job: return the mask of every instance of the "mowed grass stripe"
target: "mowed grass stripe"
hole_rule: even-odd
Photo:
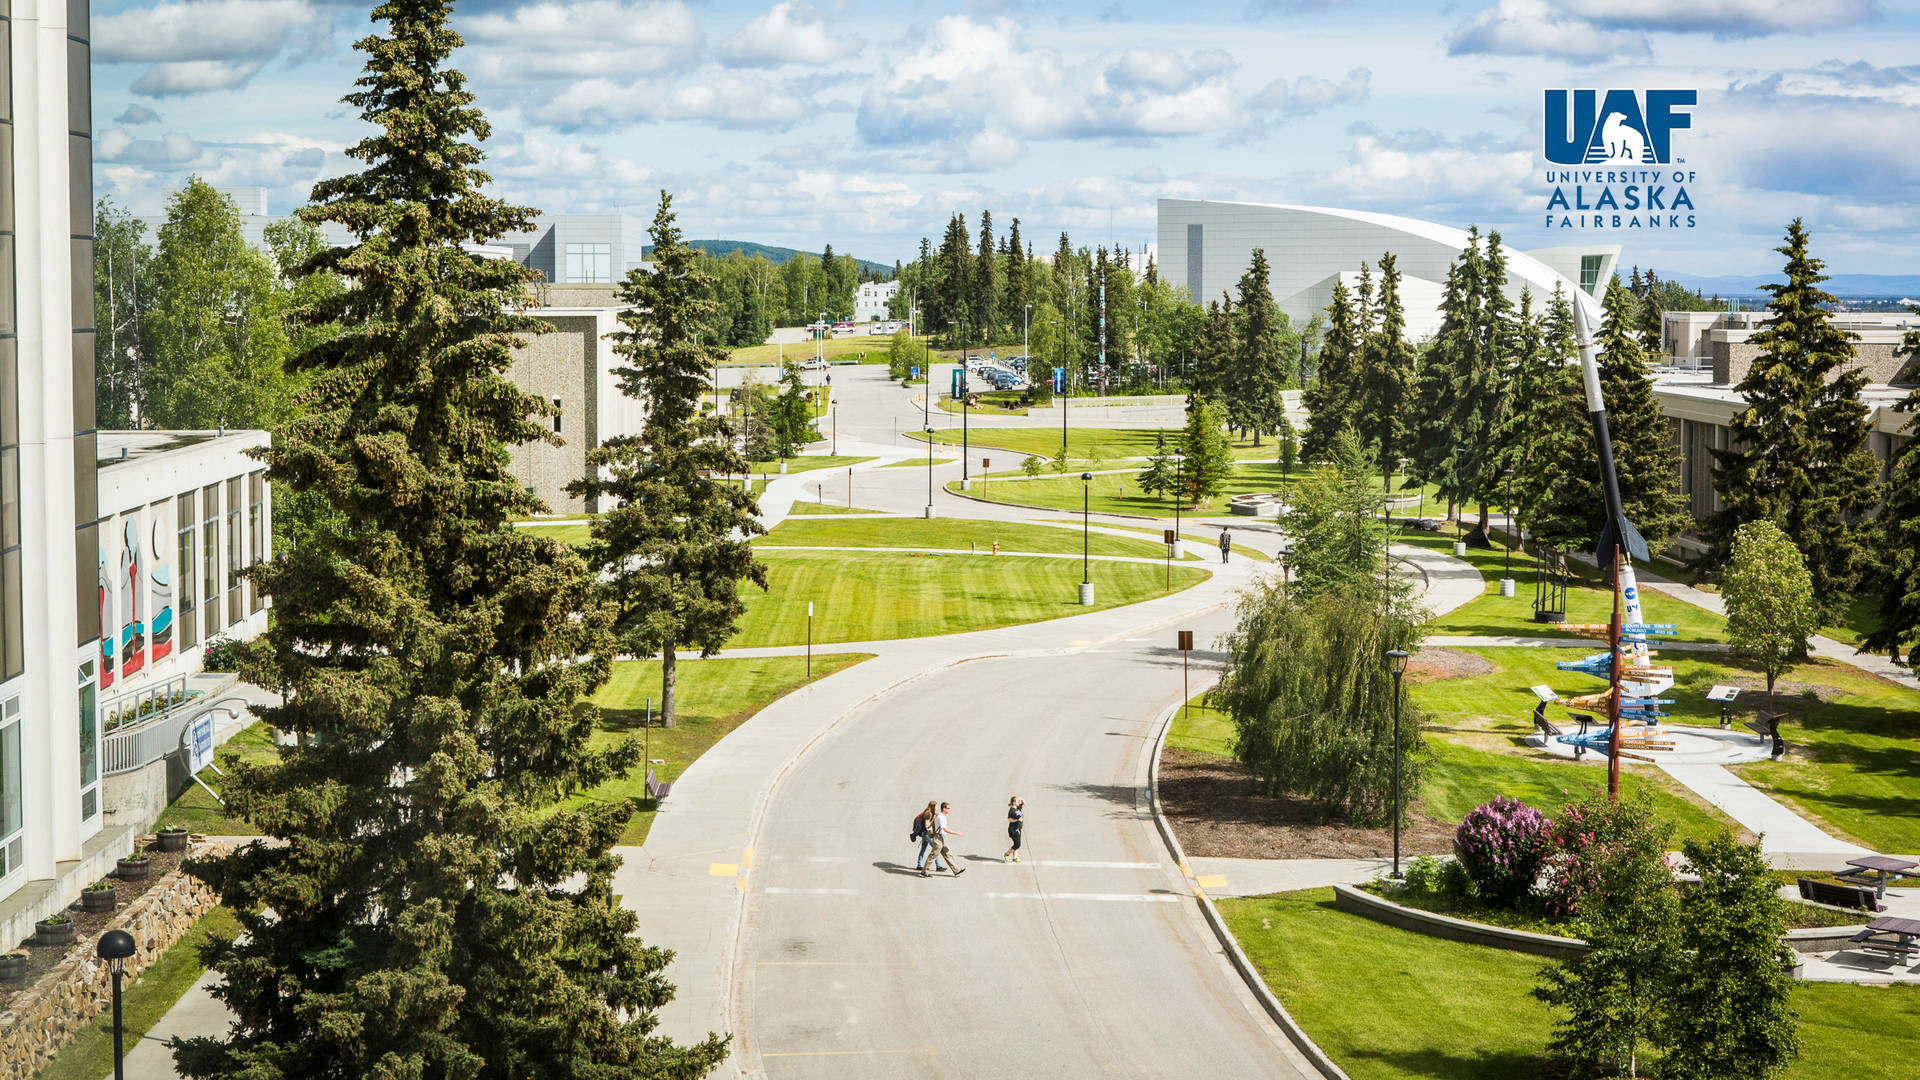
[[[975,542],[985,552],[997,539],[1003,551],[1078,554],[1082,551],[1082,529],[1015,522],[902,518],[886,520],[830,521],[786,521],[757,542],[763,546],[795,546],[962,549]],[[1165,559],[1166,545],[1152,541],[1090,533],[1087,537],[1091,554]]]
[[[1076,602],[1082,566],[1073,559],[791,551],[763,548],[757,553],[769,570],[769,590],[743,587],[747,607],[739,633],[729,644],[736,648],[797,645],[806,640],[808,601],[815,603],[814,642],[819,643],[877,640],[956,633],[1074,615],[1154,598],[1204,582],[1209,572],[1190,566],[1174,566],[1169,591],[1165,564],[1096,562],[1090,566],[1098,604],[1084,608]]]

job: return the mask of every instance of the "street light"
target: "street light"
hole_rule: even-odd
[[[1510,468],[1504,470],[1507,492],[1507,503],[1504,513],[1507,537],[1503,577],[1500,583],[1500,596],[1509,597],[1515,595],[1515,587],[1511,572],[1511,555],[1517,534],[1513,523],[1513,509],[1512,486],[1514,470]]]
[[[1093,475],[1089,472],[1084,472],[1080,475],[1083,482],[1083,581],[1079,587],[1079,603],[1084,606],[1091,606],[1094,602],[1094,588],[1090,578],[1090,482]]]
[[[967,356],[965,350],[964,320],[949,323],[956,329],[960,342],[961,362],[958,369],[959,404],[962,417],[963,440],[962,469],[962,491],[970,490],[968,423],[968,415],[967,400],[970,380],[967,368]],[[929,384],[929,395],[932,390]]]
[[[1400,724],[1402,679],[1410,654],[1404,650],[1392,649],[1385,654],[1394,678],[1393,739],[1393,775],[1391,812],[1393,816],[1393,867],[1391,877],[1397,880],[1402,877],[1400,866],[1401,769],[1401,751]]]
[[[1181,505],[1183,500],[1182,469],[1184,458],[1184,451],[1176,450],[1173,455],[1176,472],[1174,487],[1175,524],[1173,552],[1176,557],[1184,557],[1181,527]]]
[[[837,457],[837,400],[831,400],[830,405],[832,433],[831,454]]]
[[[927,446],[927,466],[928,488],[927,502],[924,515],[927,520],[935,518],[933,479],[933,443],[934,431],[929,425],[925,430]]]
[[[96,956],[108,962],[112,986],[114,1065],[114,1080],[124,1080],[123,1066],[121,985],[123,974],[123,960],[135,955],[137,948],[134,938],[124,930],[110,930],[102,935],[97,944]]]
[[[1295,550],[1290,546],[1283,546],[1278,553],[1283,573],[1283,590],[1290,585],[1290,561]]]

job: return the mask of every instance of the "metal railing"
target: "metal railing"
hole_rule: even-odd
[[[185,703],[194,695],[187,688],[188,676],[183,674],[169,679],[103,699],[99,709],[103,732],[109,734],[158,716]]]
[[[185,733],[194,721],[207,713],[223,707],[230,717],[238,718],[241,709],[252,707],[249,699],[239,695],[229,695],[210,701],[199,698],[159,713],[135,725],[124,727],[107,735],[102,744],[103,774],[112,775],[133,771],[163,758],[181,748]]]

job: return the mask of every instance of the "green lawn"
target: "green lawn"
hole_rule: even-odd
[[[1824,687],[1815,701],[1796,693],[1781,695],[1789,716],[1783,730],[1791,752],[1786,760],[1736,766],[1735,772],[1827,830],[1880,851],[1910,853],[1920,850],[1920,695],[1848,666],[1820,660],[1792,669],[1782,681]],[[1578,673],[1555,671],[1553,661],[1583,656],[1583,649],[1468,648],[1496,665],[1491,675],[1414,683],[1409,693],[1458,739],[1489,752],[1512,746],[1531,729],[1529,714],[1536,700],[1527,687],[1544,683],[1565,694],[1599,691],[1602,681]],[[1678,723],[1717,724],[1721,709],[1703,696],[1712,685],[1759,678],[1757,673],[1713,654],[1669,653],[1659,658],[1675,669],[1674,705],[1664,707]],[[1489,763],[1462,762],[1459,772],[1468,785],[1452,802],[1462,810],[1499,791],[1527,798],[1522,791],[1479,782]],[[1555,779],[1573,766],[1541,761],[1536,779],[1551,794],[1568,781]],[[1763,704],[1762,692],[1743,691],[1735,710],[1736,718]],[[1523,773],[1531,772],[1527,760],[1499,757]],[[1499,783],[1521,785],[1526,774]],[[1685,835],[1687,817],[1675,813]],[[1565,710],[1549,710],[1557,721]]]
[[[584,521],[570,523],[521,526],[524,531],[533,535],[552,538],[574,547],[584,546],[589,541],[589,525]]]
[[[923,459],[910,459],[892,462],[876,467],[879,468],[904,468],[913,467],[924,468],[928,467],[927,461]],[[949,458],[935,457],[932,463],[935,467],[950,464],[958,460],[958,458]]]
[[[1020,391],[1004,392],[994,391],[975,394],[979,402],[966,411],[972,416],[1016,416],[1023,417],[1029,415],[1028,408],[1018,404]],[[941,394],[936,399],[935,408],[950,415],[959,415],[962,411],[961,406],[948,394]]]
[[[834,468],[843,468],[872,460],[872,456],[797,455],[786,459],[788,474]],[[754,475],[772,475],[778,473],[778,461],[757,461],[750,464]]]
[[[804,657],[686,659],[676,665],[678,704],[676,727],[647,729],[644,722],[650,699],[657,714],[662,666],[658,660],[616,662],[611,679],[592,700],[602,708],[602,721],[594,737],[597,744],[643,735],[648,757],[665,761],[653,767],[657,777],[671,782],[715,743],[775,700],[812,682],[872,657],[868,653],[815,654],[809,677]],[[611,781],[577,798],[608,802],[632,797],[642,808],[630,821],[619,843],[644,845],[657,805],[645,796],[645,766],[626,777]]]
[[[1203,694],[1193,698],[1181,712],[1176,714],[1168,730],[1165,745],[1176,748],[1223,757],[1232,757],[1233,726],[1227,715],[1205,705]]]
[[[878,514],[886,512],[862,508],[851,508],[834,503],[805,502],[796,500],[791,506],[788,512],[789,516],[865,514]]]
[[[122,997],[122,1042],[129,1053],[155,1024],[200,978],[205,970],[199,959],[198,948],[216,933],[226,936],[238,934],[238,923],[226,907],[215,907],[186,931],[182,938],[124,987]],[[113,1073],[112,1009],[104,1010],[76,1033],[73,1039],[34,1074],[34,1080],[98,1080]]]
[[[1230,928],[1271,989],[1309,1036],[1355,1080],[1494,1080],[1545,1075],[1544,1050],[1557,1014],[1529,994],[1545,961],[1536,956],[1431,938],[1335,910],[1328,889],[1217,901]],[[1802,1054],[1784,1074],[1793,1080],[1848,1080],[1861,1074],[1863,1047],[1871,1046],[1874,1059],[1895,1062],[1920,1056],[1920,1030],[1910,1020],[1920,1012],[1920,987],[1795,983],[1793,1005],[1801,1017]]]
[[[761,547],[786,546],[963,549],[973,542],[985,553],[997,539],[1003,552],[1079,554],[1082,550],[1081,529],[1034,524],[955,519],[892,518],[845,521],[787,521],[756,542]],[[1088,533],[1089,554],[1164,559],[1168,548],[1158,542]],[[1188,560],[1197,560],[1199,556],[1189,553]]]
[[[1094,562],[1090,567],[1098,604],[1083,608],[1076,602],[1082,567],[1076,559],[907,554],[783,551],[761,548],[757,556],[769,567],[770,591],[744,587],[747,608],[734,647],[797,645],[805,640],[807,602],[816,603],[815,643],[878,640],[961,632],[1067,616],[1140,601],[1167,594],[1165,566],[1149,562],[1133,563]],[[1196,567],[1173,567],[1174,592],[1206,580],[1208,572]]]
[[[1069,456],[1076,460],[1113,460],[1133,457],[1144,458],[1154,454],[1159,429],[1133,429],[1069,427],[1066,434]],[[1041,426],[1014,428],[974,428],[967,433],[970,445],[1004,449],[1019,455],[1038,455],[1051,458],[1059,451],[1062,441],[1060,429]],[[1277,461],[1278,448],[1271,438],[1264,438],[1257,448],[1250,439],[1233,441],[1235,457],[1242,460]],[[958,444],[963,436],[961,427],[935,429],[935,441]],[[1178,428],[1164,429],[1169,447],[1173,446]],[[1005,410],[982,409],[975,410],[974,415],[992,415]],[[905,433],[910,437],[924,440],[924,433],[916,430]]]
[[[1202,557],[1210,557],[1217,552],[1218,534],[1202,535],[1182,531],[1181,537],[1189,546],[1190,554],[1196,545]],[[1261,550],[1235,542],[1234,557],[1245,557],[1257,562],[1271,562],[1273,558]],[[1107,524],[1102,527],[1112,530],[1146,534],[1158,537],[1164,535],[1164,529],[1157,527],[1111,524]]]
[[[1421,792],[1426,811],[1452,824],[1461,821],[1469,811],[1499,795],[1517,798],[1553,816],[1588,789],[1605,787],[1606,777],[1604,766],[1527,757],[1464,745],[1443,735],[1429,735],[1428,744],[1436,756]],[[1655,812],[1675,825],[1676,839],[1706,838],[1722,827],[1744,836],[1738,825],[1715,809],[1688,801],[1681,786],[1651,765],[1634,765],[1623,762],[1620,791],[1627,796],[1643,790],[1650,795]]]
[[[159,816],[154,828],[184,827],[194,832],[216,835],[252,835],[258,831],[248,823],[228,816],[223,806],[198,784],[187,786]],[[216,751],[216,764],[229,758],[252,759],[271,758],[277,754],[264,723],[256,722],[236,734]],[[223,788],[224,778],[210,767],[201,772],[199,779],[217,792]]]
[[[1091,512],[1173,518],[1173,505],[1165,498],[1147,495],[1138,488],[1138,471],[1119,473],[1097,473],[1084,484],[1076,473],[1047,475],[1039,480],[1005,480],[976,482],[969,494],[992,501],[1049,509],[1081,511],[1084,485],[1089,489]],[[1225,514],[1230,496],[1244,493],[1277,491],[1284,483],[1279,465],[1268,462],[1240,462],[1218,496],[1198,508],[1190,508],[1182,512],[1210,517]],[[948,490],[958,491],[958,481],[948,483]]]
[[[1469,547],[1464,558],[1479,570],[1484,580],[1484,595],[1429,624],[1430,633],[1547,637],[1578,637],[1551,625],[1533,622],[1535,579],[1533,558],[1516,549],[1512,554],[1511,569],[1516,584],[1515,596],[1506,599],[1498,595],[1498,582],[1508,567],[1505,548],[1497,545],[1490,549]],[[1651,623],[1674,623],[1679,632],[1672,640],[1699,641],[1724,641],[1725,621],[1722,617],[1650,588],[1642,588],[1643,615]],[[1568,622],[1605,623],[1611,618],[1612,600],[1609,591],[1595,569],[1575,563],[1571,568],[1567,592]],[[1394,541],[1452,554],[1452,536],[1405,529]]]
[[[735,348],[728,353],[727,364],[776,364],[783,358],[796,363],[815,355],[816,348],[823,344],[825,354],[829,359],[845,359],[868,363],[885,363],[890,351],[891,335],[878,336],[861,333],[850,337],[828,339],[822,344],[809,340],[781,345],[765,344]]]

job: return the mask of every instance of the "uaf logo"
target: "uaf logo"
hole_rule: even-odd
[[[1562,165],[1603,164],[1634,165],[1663,165],[1672,163],[1672,130],[1691,128],[1691,115],[1675,110],[1698,104],[1696,90],[1646,90],[1644,109],[1638,92],[1628,89],[1609,89],[1603,98],[1593,89],[1549,89],[1545,91],[1545,156],[1549,162]]]

